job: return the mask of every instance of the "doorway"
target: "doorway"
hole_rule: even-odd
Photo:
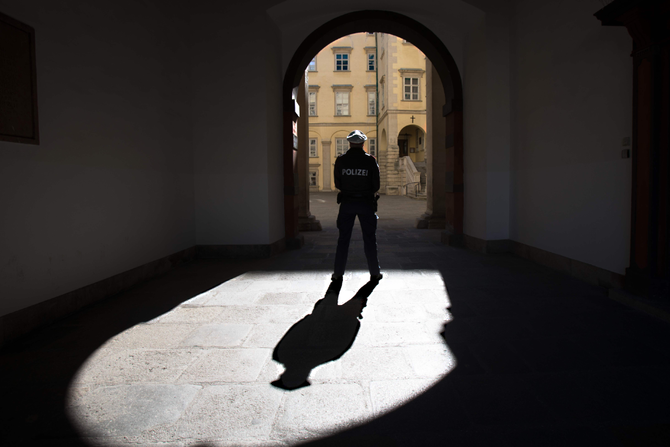
[[[285,224],[287,246],[300,246],[300,235],[298,226],[300,202],[300,181],[306,183],[310,172],[300,172],[298,165],[299,149],[293,134],[300,117],[301,108],[298,104],[299,89],[305,85],[301,81],[308,66],[321,49],[341,37],[358,32],[378,32],[396,35],[411,42],[425,54],[432,64],[432,69],[437,75],[433,82],[440,83],[440,90],[444,92],[442,98],[433,98],[434,102],[443,105],[441,116],[436,116],[432,126],[440,125],[446,137],[434,146],[433,155],[438,152],[446,156],[439,157],[442,162],[429,167],[434,169],[436,185],[428,185],[429,195],[426,213],[421,217],[428,219],[435,216],[435,221],[442,221],[447,231],[446,243],[457,243],[462,236],[463,222],[463,161],[462,85],[458,68],[453,58],[441,40],[430,30],[418,22],[401,14],[387,11],[362,11],[343,15],[326,23],[318,28],[303,41],[294,54],[285,73],[283,92],[284,114],[284,158]],[[404,148],[407,157],[410,149],[408,141]],[[428,161],[429,165],[436,157],[432,156]],[[431,228],[427,225],[421,228]]]

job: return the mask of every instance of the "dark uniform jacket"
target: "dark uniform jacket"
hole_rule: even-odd
[[[338,202],[374,201],[376,194],[380,187],[380,177],[379,168],[375,158],[367,153],[361,148],[350,148],[345,154],[341,155],[336,159],[334,173],[335,185],[341,192],[338,196]]]

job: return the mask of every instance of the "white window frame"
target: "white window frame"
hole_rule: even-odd
[[[314,187],[318,188],[318,171],[314,170],[316,171],[309,171],[309,185],[307,186],[314,188]],[[313,180],[313,184],[312,182]]]
[[[376,116],[376,102],[377,100],[375,91],[368,91],[367,94],[367,103],[368,115],[371,116]]]
[[[344,138],[336,138],[336,143],[335,148],[336,146],[336,150],[335,152],[336,156],[342,155],[348,151],[349,147],[348,141]]]
[[[308,108],[309,112],[308,115],[311,116],[318,116],[317,113],[317,92],[315,91],[309,91],[308,94]]]
[[[335,90],[335,116],[350,116],[350,91],[344,90]]]
[[[350,67],[349,52],[335,52],[334,56],[335,60],[334,71],[350,71]],[[339,66],[338,64],[339,61]]]
[[[404,76],[403,79],[403,101],[416,101],[420,100],[420,94],[421,78],[413,76]],[[415,93],[414,88],[417,88]],[[407,81],[411,81],[408,83]]]
[[[317,56],[315,56],[310,62],[308,65],[308,71],[315,72],[317,71]]]
[[[316,138],[309,138],[309,157],[312,158],[318,158],[318,139]]]
[[[376,71],[377,64],[376,61],[375,53],[371,51],[367,53],[367,62],[366,60],[367,66],[367,71]],[[372,68],[369,67],[373,66],[372,67]]]
[[[377,149],[376,138],[368,138],[369,146],[369,154],[375,157],[377,157]]]

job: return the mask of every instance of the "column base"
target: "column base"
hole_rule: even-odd
[[[629,267],[626,269],[625,282],[625,290],[636,295],[649,298],[662,300],[666,302],[670,302],[670,281],[662,278],[652,278],[648,272]]]
[[[311,215],[306,217],[299,217],[298,224],[298,230],[302,232],[313,231],[322,231],[322,227],[319,220],[316,220],[315,216]]]
[[[385,189],[385,194],[388,195],[401,195],[400,187],[398,186],[391,186],[387,185]]]
[[[446,245],[453,246],[451,247],[465,248],[466,244],[465,243],[465,239],[463,234],[454,234],[451,230],[446,230],[441,233],[441,242]]]
[[[416,219],[415,228],[420,229],[446,229],[446,221],[445,217],[441,217],[427,214],[423,214],[423,215]]]
[[[304,244],[304,235],[300,234],[299,233],[296,237],[290,238],[286,238],[285,240],[286,248],[289,249],[300,249]]]

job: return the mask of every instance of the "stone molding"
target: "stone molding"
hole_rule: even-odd
[[[245,259],[266,258],[280,253],[286,249],[286,244],[285,237],[271,244],[254,244],[240,245],[236,244],[226,245],[195,245],[197,259],[228,259],[232,258],[239,259]]]
[[[0,347],[5,346],[11,341],[50,324],[90,305],[125,291],[143,282],[164,274],[175,267],[195,259],[262,258],[273,256],[291,247],[298,248],[302,245],[298,239],[288,242],[283,238],[271,244],[239,245],[197,245],[145,264],[75,290],[0,317]],[[317,220],[312,226],[321,225]]]
[[[620,274],[551,252],[508,239],[498,240],[486,240],[467,235],[455,235],[445,230],[442,234],[442,242],[448,245],[464,247],[471,250],[489,254],[510,253],[572,276],[594,285],[611,289],[623,289],[625,276]]]
[[[420,68],[400,68],[397,70],[401,73],[401,77],[406,74],[416,74],[420,76],[418,77],[422,77],[425,72],[425,70]]]
[[[349,46],[335,46],[331,47],[331,49],[333,52],[334,53],[349,53],[349,54],[353,51],[353,47]]]
[[[310,123],[310,128],[315,127],[342,127],[344,123]],[[374,120],[373,120],[369,122],[356,122],[346,123],[346,125],[351,127],[360,126],[374,126],[375,124]]]
[[[0,346],[4,346],[10,341],[27,334],[41,327],[52,323],[96,302],[107,298],[127,290],[149,279],[162,275],[176,266],[193,260],[196,255],[196,247],[192,247],[153,261],[67,293],[0,317]]]

